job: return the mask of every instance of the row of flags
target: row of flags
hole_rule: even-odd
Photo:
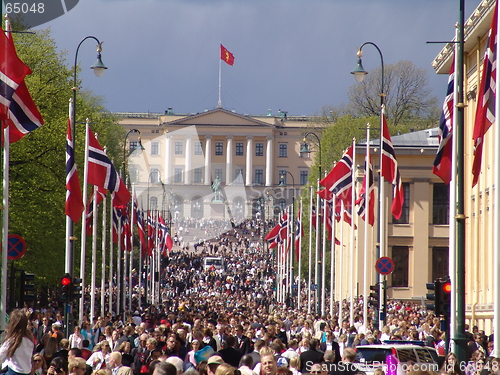
[[[354,161],[355,144],[353,144],[342,156],[332,169],[319,183],[324,188],[316,193],[321,197],[320,210],[324,212],[323,217],[323,223],[326,227],[329,241],[333,239],[337,245],[341,243],[334,237],[333,220],[338,222],[342,220],[352,226],[353,181],[355,172]],[[392,215],[397,219],[401,217],[404,200],[404,192],[400,173],[394,149],[386,121],[384,107],[381,114],[382,138],[382,151],[381,176],[393,186],[391,210]],[[367,163],[362,185],[357,197],[354,201],[358,209],[357,213],[365,221],[366,212],[368,212],[368,222],[372,227],[375,222],[375,198],[374,179],[371,158],[368,147]],[[265,237],[269,244],[269,248],[273,248],[282,243],[288,234],[288,218],[286,213],[281,215],[277,224]],[[296,222],[295,242],[296,246],[296,253],[301,250],[297,248],[299,238],[303,235],[301,216],[299,212]],[[312,227],[317,228],[317,218],[316,206],[311,202]]]

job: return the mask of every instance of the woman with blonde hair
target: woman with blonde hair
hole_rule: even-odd
[[[218,366],[215,372],[215,375],[235,375],[235,372],[236,368],[226,363],[223,363]]]
[[[106,367],[108,361],[110,356],[110,344],[105,340],[98,344],[94,347],[94,351],[87,361],[86,363],[92,367],[93,371],[99,370],[102,368]]]
[[[39,375],[46,374],[47,369],[46,367],[46,363],[43,356],[39,353],[37,353],[33,355],[32,362],[32,369],[30,374],[33,375]]]
[[[290,358],[290,362],[289,369],[290,369],[293,375],[301,375],[300,369],[301,367],[300,361],[300,357],[298,356]]]
[[[9,316],[9,324],[4,341],[0,348],[0,362],[2,362],[8,367],[6,375],[29,374],[31,373],[32,367],[31,359],[34,348],[34,339],[32,333],[28,328],[28,318],[25,312],[19,309],[14,309]]]

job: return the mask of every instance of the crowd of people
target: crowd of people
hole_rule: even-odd
[[[360,345],[372,345],[387,340],[413,341],[418,340],[435,349],[444,375],[484,375],[485,366],[492,370],[493,338],[474,327],[468,335],[466,366],[458,363],[452,352],[447,354],[446,339],[440,328],[440,321],[419,304],[399,301],[388,301],[387,325],[378,331],[369,315],[364,325],[362,298],[355,299],[354,319],[339,321],[336,310],[323,316],[309,313],[307,308],[297,309],[276,303],[273,290],[274,276],[271,256],[262,252],[260,238],[256,235],[258,222],[249,221],[231,229],[210,242],[202,242],[197,252],[183,250],[172,252],[162,271],[162,283],[160,305],[148,306],[135,301],[133,310],[124,316],[110,313],[94,317],[85,316],[82,322],[72,322],[68,328],[64,326],[63,309],[53,305],[12,311],[0,351],[3,370],[8,375],[28,374],[41,375],[236,375],[299,375],[303,374],[356,375],[356,348]],[[200,258],[215,251],[218,256],[226,258],[226,268],[204,270]],[[343,316],[349,316],[349,301],[342,301]]]

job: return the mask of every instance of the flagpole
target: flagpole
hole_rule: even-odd
[[[357,222],[357,215],[355,215],[356,189],[356,139],[354,138],[352,139],[353,147],[353,154],[352,175],[351,198],[351,223],[352,221],[351,229],[350,252],[350,317],[349,324],[353,326],[354,320],[354,277],[355,272],[354,267],[355,243],[356,238],[355,233],[355,229],[356,227],[355,222]]]
[[[456,293],[457,289],[456,284],[456,274],[457,270],[456,259],[456,245],[457,241],[456,236],[456,224],[455,217],[456,213],[457,193],[456,187],[457,177],[456,161],[457,145],[457,138],[453,133],[452,127],[451,143],[452,141],[451,164],[451,179],[449,184],[450,190],[449,221],[449,257],[450,293],[450,338],[456,337],[457,333],[456,327],[457,321],[456,313],[457,302]],[[458,103],[458,91],[457,84],[458,82],[455,76],[454,80],[453,97],[453,103]],[[457,53],[458,43],[455,43],[454,74],[457,70]],[[455,341],[450,340],[451,344],[451,351],[456,354],[458,349]],[[457,107],[453,105],[453,119],[456,119]],[[455,36],[455,40],[458,40],[458,28],[456,28]],[[494,236],[497,234],[495,230]],[[494,316],[498,316],[496,313]],[[494,264],[499,264],[495,262]]]
[[[326,226],[327,228],[326,222],[328,219],[328,203],[326,199],[324,199],[323,206],[323,214],[322,218],[325,222],[323,223],[322,230],[322,242],[321,265],[321,315],[325,315],[326,301],[326,243]]]
[[[82,215],[81,243],[80,273],[81,284],[83,288],[79,303],[79,323],[83,322],[85,294],[85,271],[86,267],[85,263],[86,257],[86,227],[84,223],[86,222],[87,193],[88,175],[88,170],[89,146],[88,148],[89,140],[89,132],[91,131],[89,125],[90,120],[87,117],[85,126],[86,134],[86,138],[84,158],[84,177],[83,184],[82,193],[84,208]],[[72,125],[76,128],[76,124]],[[74,109],[73,114],[74,116]]]
[[[313,231],[312,216],[314,203],[313,198],[313,186],[310,186],[310,197],[309,204],[310,202],[309,209],[310,207],[309,216],[309,233],[308,256],[308,289],[307,293],[308,299],[308,306],[307,313],[310,314],[311,312],[311,299],[312,265],[312,235]]]
[[[297,306],[299,311],[300,311],[301,293],[301,269],[302,253],[301,249],[302,243],[302,217],[303,213],[302,208],[303,210],[302,203],[302,196],[300,199],[299,207],[300,217],[298,218],[299,226],[298,231],[299,229],[298,237],[299,235],[298,242],[298,275],[297,288],[298,286],[297,293]]]
[[[335,197],[336,196],[332,195],[332,207],[330,215],[331,217],[332,227],[331,232],[332,230],[332,237],[330,245],[331,245],[330,268],[330,314],[333,318],[334,315],[333,313],[334,301],[334,269],[335,263],[334,259],[335,255],[335,246],[336,230],[335,209],[336,211],[335,202]]]
[[[109,247],[109,255],[110,253],[109,262],[109,276],[108,289],[109,293],[108,308],[109,313],[113,314],[113,297],[115,294],[113,288],[113,277],[114,269],[113,250],[114,252],[113,245],[113,222],[114,218],[113,195],[110,195],[110,216],[109,220],[110,224],[109,229],[110,238]]]
[[[95,291],[96,287],[97,257],[97,224],[98,214],[97,195],[98,194],[97,186],[93,186],[93,197],[93,214],[92,246],[92,263],[91,270],[92,268],[91,281],[91,294],[90,292],[91,300],[90,317],[95,317]],[[82,227],[86,227],[85,222],[82,222]]]
[[[495,100],[496,127],[494,129],[494,143],[497,147],[494,147],[494,164],[495,168],[494,173],[494,209],[493,220],[494,228],[498,228],[494,232],[493,242],[494,254],[494,280],[493,284],[494,294],[494,318],[493,325],[494,355],[498,357],[500,350],[500,276],[498,266],[500,262],[500,240],[498,230],[500,223],[500,195],[498,191],[500,184],[500,149],[498,146],[500,141],[500,130],[498,126],[498,119],[500,111],[500,97],[499,93],[500,85],[500,80],[497,75],[495,82],[496,91]],[[496,62],[500,56],[500,44],[497,38],[496,47]],[[497,23],[500,18],[500,8],[497,3]],[[459,81],[455,78],[455,82]]]
[[[342,329],[343,313],[342,309],[343,305],[343,280],[344,258],[343,248],[344,244],[343,238],[344,214],[344,209],[345,211],[344,203],[342,199],[340,199],[341,208],[340,225],[340,240],[339,259],[338,266],[339,278],[338,285],[339,295],[339,299],[338,324]],[[351,223],[353,226],[353,220],[351,216]]]
[[[7,273],[8,269],[8,260],[7,256],[8,252],[8,238],[9,216],[9,168],[10,150],[9,129],[7,126],[3,132],[4,149],[3,158],[4,156],[3,165],[3,214],[2,237],[2,272],[1,295],[1,303],[2,305],[0,321],[2,330],[6,330],[6,319],[4,318],[7,314],[7,287],[8,277]]]
[[[123,228],[122,227],[121,216],[118,215],[118,209],[116,210],[117,214],[116,216],[117,218],[117,235],[116,258],[116,286],[117,290],[116,293],[116,315],[119,316],[122,302],[121,303],[122,298],[121,293],[121,256],[120,252],[122,251],[122,232]]]
[[[134,204],[135,200],[132,200],[131,204],[130,217],[130,233],[131,237],[130,242],[131,247],[130,252],[129,276],[129,302],[128,307],[129,313],[132,313],[132,305],[133,285],[132,281],[133,265],[133,259],[134,237],[134,225],[135,213]],[[132,183],[132,197],[135,197],[135,183]],[[139,250],[140,252],[140,245]]]
[[[386,231],[385,231],[387,223],[386,214],[386,207],[385,203],[386,199],[385,192],[385,182],[383,176],[383,164],[382,160],[383,156],[383,123],[385,112],[385,107],[383,103],[383,96],[381,96],[380,134],[379,166],[380,167],[379,176],[378,225],[378,229],[379,245],[376,254],[375,262],[379,258],[385,256],[386,252]],[[378,272],[376,275],[377,284],[379,292],[378,311],[379,316],[375,315],[374,324],[378,320],[378,327],[380,331],[384,325],[385,318],[380,320],[380,314],[384,308],[384,294],[385,296],[384,280],[385,276]],[[382,91],[383,93],[383,86]]]
[[[105,297],[106,275],[106,203],[107,199],[105,195],[102,202],[102,237],[101,250],[102,256],[101,279],[101,316],[105,316]]]
[[[369,233],[370,209],[370,172],[370,125],[368,122],[367,127],[366,154],[365,165],[365,202],[364,239],[363,274],[364,272],[363,281],[363,324],[366,330],[368,326],[368,262],[369,246],[368,242],[369,238],[368,231]]]
[[[222,108],[221,95],[221,73],[222,69],[221,68],[222,64],[222,60],[223,59],[219,58],[219,67],[218,92],[218,103],[217,108]]]

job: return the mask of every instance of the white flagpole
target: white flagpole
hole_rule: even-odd
[[[113,213],[114,209],[113,204],[113,195],[111,195],[110,200],[110,220],[109,218],[110,226],[109,230],[110,236],[110,247],[109,251],[110,255],[109,260],[109,281],[108,286],[109,296],[108,305],[109,303],[108,312],[113,314],[113,298],[115,295],[114,291],[113,278],[114,272],[113,261],[114,263],[113,257],[114,259],[113,253],[114,249],[113,238]]]
[[[7,304],[8,260],[7,256],[8,252],[8,238],[9,216],[9,169],[10,151],[9,128],[5,127],[3,135],[4,144],[3,177],[3,213],[2,236],[2,271],[1,294],[1,314],[0,321],[2,330],[6,330],[6,319],[4,318],[7,314]],[[68,215],[66,220],[71,220]]]
[[[116,315],[119,315],[121,306],[121,295],[120,291],[121,277],[121,256],[120,252],[122,251],[122,229],[123,231],[122,224],[121,216],[117,216],[117,229],[116,264],[116,288],[117,286],[116,295]]]
[[[344,205],[343,200],[340,200],[341,207],[340,214],[340,246],[339,253],[338,272],[339,276],[338,281],[338,286],[337,290],[339,291],[339,306],[338,317],[339,326],[342,327],[343,315],[342,306],[343,308],[343,280],[344,258],[344,254],[343,250],[344,244],[343,238],[344,214],[344,209],[345,209]],[[353,223],[351,217],[351,225]]]
[[[297,292],[297,307],[300,311],[301,299],[301,267],[302,253],[301,249],[302,241],[302,219],[303,213],[302,208],[302,198],[301,196],[299,206],[300,218],[298,218],[299,227],[298,240],[298,251],[299,249],[298,258],[298,263]]]
[[[218,103],[217,108],[222,108],[221,95],[221,73],[222,69],[221,68],[222,64],[222,60],[219,55],[219,73],[218,90]]]
[[[97,263],[97,238],[98,208],[97,201],[98,189],[96,185],[93,188],[94,197],[93,202],[93,212],[92,245],[92,263],[91,270],[92,268],[91,282],[91,303],[90,318],[95,317],[95,298]],[[85,222],[82,222],[82,227],[86,227]]]
[[[497,75],[495,85],[496,87],[495,106],[496,121],[494,131],[494,153],[494,188],[494,207],[493,222],[495,229],[493,238],[494,256],[494,265],[493,269],[494,275],[493,289],[495,290],[494,295],[494,320],[493,324],[494,340],[494,352],[497,357],[500,352],[500,276],[499,272],[500,256],[500,240],[498,230],[500,223],[500,196],[498,192],[500,185],[500,147],[498,147],[500,140],[500,130],[498,126],[498,120],[500,116],[500,95],[498,94],[500,87],[500,80]],[[497,35],[496,52],[497,65],[498,63],[500,48]],[[500,7],[497,11],[497,18],[500,14]],[[458,80],[455,80],[456,85]],[[456,106],[457,101],[454,102]],[[454,134],[453,139],[456,138]],[[452,279],[452,286],[454,285]],[[450,186],[456,186],[450,184]]]
[[[318,227],[320,227],[319,223],[322,218],[321,211],[321,199],[317,193],[316,196],[316,226],[315,249],[315,279],[316,289],[315,294],[316,298],[315,309],[319,312],[318,306],[319,298],[320,298],[319,281],[318,263],[319,259],[319,245],[320,247],[319,241],[320,237],[318,233]],[[318,178],[316,187],[316,191],[320,190],[319,189],[319,178]]]
[[[86,229],[85,225],[86,219],[87,201],[88,193],[87,195],[88,173],[88,165],[89,151],[88,153],[89,135],[90,130],[89,123],[90,121],[87,117],[85,126],[86,132],[84,160],[84,177],[83,184],[82,193],[84,208],[82,214],[81,245],[80,272],[80,274],[82,289],[81,297],[79,303],[79,323],[83,322],[85,294],[85,273],[86,267],[85,263],[86,257]]]
[[[330,266],[330,314],[333,318],[334,314],[333,312],[334,300],[334,280],[335,250],[336,227],[335,212],[336,209],[335,204],[335,196],[332,196],[332,207],[331,212],[332,232],[331,247]]]
[[[310,208],[309,215],[309,233],[308,256],[308,291],[307,289],[308,306],[307,313],[310,314],[311,312],[311,296],[312,274],[312,234],[313,232],[312,215],[314,203],[313,198],[313,188],[311,185],[310,189],[310,193],[309,208]]]
[[[363,273],[364,273],[363,280],[363,324],[366,330],[368,326],[368,268],[369,238],[369,228],[370,206],[370,188],[369,184],[370,162],[370,124],[367,124],[366,154],[365,165],[365,201],[364,240]]]
[[[102,256],[101,279],[101,316],[104,316],[105,312],[105,301],[106,279],[106,202],[108,198],[104,197],[102,203],[102,237],[101,250]]]
[[[322,229],[322,244],[321,269],[322,267],[321,276],[321,285],[322,283],[321,292],[321,315],[325,315],[326,301],[326,243],[326,236],[327,238],[326,231],[327,233],[326,227],[328,207],[328,203],[326,199],[324,199],[323,206],[323,213],[322,218],[323,222]]]
[[[131,206],[130,219],[130,226],[131,236],[130,243],[131,247],[130,252],[129,275],[129,302],[128,307],[129,313],[132,313],[132,303],[133,287],[132,283],[133,263],[133,259],[134,237],[134,223],[135,215],[134,202],[134,198],[132,198]],[[135,184],[132,184],[132,197],[136,197],[135,196]]]
[[[288,238],[289,242],[288,246],[289,252],[289,294],[291,301],[293,298],[293,287],[294,283],[293,270],[293,265],[294,237],[294,222],[295,218],[293,214],[293,205],[291,208],[289,205],[288,211],[291,218],[288,222],[289,233]]]
[[[451,140],[452,144],[451,178],[449,186],[450,190],[449,221],[449,256],[450,294],[450,338],[457,338],[457,318],[456,314],[457,310],[456,306],[457,302],[456,299],[457,288],[456,281],[457,265],[456,248],[457,244],[456,231],[456,221],[455,217],[457,213],[456,211],[457,203],[457,170],[456,168],[457,162],[456,158],[457,154],[457,138],[455,134],[455,124],[453,124]],[[457,118],[458,88],[458,81],[456,76],[454,77],[453,106],[453,122]],[[454,65],[455,63],[454,73],[458,70],[457,66],[458,62],[457,55],[458,43],[455,43],[455,52]],[[453,353],[457,353],[458,348],[454,340],[450,340]],[[455,40],[458,40],[458,29],[456,27]],[[495,317],[499,316],[500,311],[496,311]],[[496,332],[500,332],[500,327],[494,327],[498,329]],[[497,236],[497,231],[494,231],[494,236]],[[497,267],[494,267],[494,272],[497,272]],[[494,262],[495,266],[499,262]],[[498,224],[498,221],[493,222]],[[498,283],[493,284],[498,286]],[[495,104],[497,109],[497,104]]]
[[[383,149],[382,145],[383,131],[383,118],[385,115],[385,107],[381,106],[380,127],[380,141],[379,164],[380,168],[379,179],[379,183],[380,189],[378,206],[379,212],[378,216],[379,224],[378,222],[379,236],[379,257],[383,257],[387,255],[386,246],[386,241],[387,233],[385,229],[387,224],[386,213],[386,200],[385,189],[386,183],[383,177],[383,165],[382,161]],[[376,277],[379,292],[378,311],[379,317],[383,309],[384,299],[384,292],[383,281],[385,276],[377,272]],[[378,318],[379,324],[379,329],[381,330],[383,326],[384,320]]]
[[[349,324],[353,326],[354,320],[354,284],[355,272],[354,268],[355,246],[355,238],[356,240],[355,232],[357,217],[355,213],[356,191],[356,140],[357,139],[353,138],[353,153],[352,176],[351,199],[351,228],[350,251],[350,313]]]
[[[65,254],[66,252],[65,259],[65,273],[68,273],[73,276],[73,259],[74,255],[72,250],[73,244],[72,240],[74,228],[73,223],[70,217],[66,216],[66,232]],[[73,118],[73,103],[72,99],[69,99],[69,118],[71,122]],[[70,133],[74,127],[72,123],[70,127]],[[68,199],[69,192],[67,191],[66,199]],[[72,137],[74,136],[72,133]],[[83,283],[82,286],[83,289]]]

